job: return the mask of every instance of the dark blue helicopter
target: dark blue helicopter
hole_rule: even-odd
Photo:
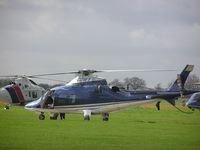
[[[104,72],[106,71],[88,70],[84,69],[77,72],[59,73],[54,74],[50,74],[36,75],[39,76],[49,75],[68,74],[77,74],[77,77],[70,82],[64,86],[57,87],[50,90],[45,93],[41,98],[26,105],[25,108],[33,111],[42,112],[39,116],[40,121],[45,119],[44,113],[49,112],[53,114],[53,118],[56,119],[58,114],[65,113],[82,113],[84,117],[84,120],[90,120],[92,114],[102,114],[102,118],[104,121],[108,121],[110,112],[115,111],[122,109],[127,108],[134,105],[139,105],[150,102],[155,101],[154,97],[155,98],[163,98],[172,104],[174,104],[174,98],[179,97],[181,94],[180,89],[178,85],[178,78],[171,87],[171,88],[166,91],[154,91],[151,93],[143,91],[138,92],[134,91],[130,91],[123,89],[119,89],[117,86],[111,87],[108,86],[106,79],[101,78],[94,75],[94,73]],[[180,77],[181,82],[184,84],[189,74],[194,67],[188,64],[181,74]],[[134,70],[110,70],[107,72],[128,71],[136,71]],[[159,71],[164,71],[162,70],[156,70]],[[185,90],[185,94],[187,94]]]

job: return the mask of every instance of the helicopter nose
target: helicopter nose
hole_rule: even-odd
[[[40,108],[40,100],[42,99],[38,99],[38,100],[31,102],[25,105],[25,109],[29,109]]]
[[[1,88],[0,91],[0,102],[5,103],[3,104],[8,104],[12,103],[12,101],[11,97],[9,93],[5,88]]]

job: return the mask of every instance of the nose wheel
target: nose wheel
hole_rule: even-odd
[[[45,120],[45,117],[44,112],[41,112],[40,116],[39,114],[39,120]]]

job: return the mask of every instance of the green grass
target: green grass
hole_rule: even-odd
[[[71,149],[78,150],[76,149],[97,150],[120,150],[124,149],[131,150],[129,149],[139,150],[150,149],[183,150],[200,150],[200,111],[196,110],[192,115],[184,114],[174,109],[161,109],[161,111],[157,111],[156,108],[132,108],[112,113],[110,116],[110,121],[106,122],[101,121],[101,115],[92,116],[91,121],[83,121],[82,115],[74,115],[70,114],[66,116],[66,120],[49,120],[49,118],[46,114],[46,120],[42,121],[38,120],[38,114],[29,111],[19,106],[14,106],[9,110],[2,110],[3,106],[0,104],[0,150],[7,150],[11,149],[16,150],[25,150],[30,149],[36,150]]]

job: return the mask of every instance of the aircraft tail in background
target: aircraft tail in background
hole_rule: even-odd
[[[195,65],[186,65],[186,66],[182,72],[180,73],[182,74],[178,74],[177,77],[177,78],[174,82],[169,88],[168,91],[173,91],[175,92],[183,90],[184,88],[185,83],[191,71],[193,70],[194,66]]]

